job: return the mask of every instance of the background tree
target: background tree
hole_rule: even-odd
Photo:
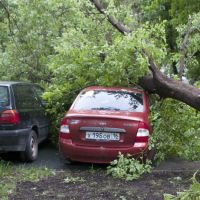
[[[1,0],[0,2],[2,19],[1,17],[1,34],[4,34],[1,38],[2,42],[2,47],[1,49],[2,53],[0,66],[5,72],[1,71],[3,79],[22,80],[28,80],[34,82],[40,82],[41,80],[45,83],[51,82],[52,75],[48,68],[48,63],[51,56],[57,53],[54,48],[54,42],[57,37],[61,36],[67,25],[66,20],[68,16],[67,10],[69,5],[63,1],[43,1],[39,0],[33,1],[22,1],[18,0],[14,1],[5,1]]]
[[[166,20],[166,38],[169,49],[170,50],[172,54],[176,52],[180,49],[180,45],[177,45],[177,37],[182,37],[186,34],[186,30],[185,31],[183,30],[177,29],[177,26],[187,24],[189,16],[191,16],[193,12],[194,13],[195,13],[199,12],[200,8],[200,1],[198,0],[197,1],[193,0],[189,1],[185,0],[174,0],[176,1],[163,0],[155,1],[154,0],[149,3],[148,1],[143,1],[145,2],[143,5],[143,9],[146,14],[147,15],[143,15],[143,20],[146,21],[151,20],[151,22],[157,23],[161,21]],[[189,62],[187,64],[187,72],[185,75],[193,82],[198,80],[199,78],[199,68],[197,63],[191,62],[193,63]],[[172,66],[171,69],[172,73],[178,74],[178,70],[177,68],[179,67],[176,61],[174,61]],[[188,23],[189,27],[188,25],[187,29],[191,29],[187,31],[188,32],[190,36],[190,30],[192,30],[191,23]],[[199,52],[197,52],[194,54],[197,59],[199,63]],[[189,55],[183,55],[187,57]]]

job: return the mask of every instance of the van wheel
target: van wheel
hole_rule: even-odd
[[[37,159],[38,155],[38,144],[37,135],[35,131],[33,130],[32,130],[28,139],[27,142],[25,151],[21,152],[21,160],[24,161],[31,162]]]

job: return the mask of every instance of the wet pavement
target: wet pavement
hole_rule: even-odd
[[[68,168],[85,169],[86,169],[93,166],[92,164],[80,163],[71,164],[67,163],[64,159],[60,157],[58,150],[58,149],[50,147],[48,144],[41,144],[39,148],[39,155],[37,160],[31,163],[24,163],[20,162],[15,154],[13,154],[6,156],[6,160],[11,161],[14,165],[19,166],[21,165],[29,167],[36,167],[34,166],[41,167],[46,167],[50,169],[57,169],[59,170]],[[183,160],[179,158],[169,158],[161,163],[152,170],[155,172],[160,172],[164,171],[168,172],[169,171],[194,171],[194,172],[200,169],[200,161],[189,161]],[[105,166],[99,165],[104,168]]]
[[[17,153],[10,153],[2,154],[0,155],[0,159],[2,159],[10,162],[15,166],[35,167],[46,167],[50,169],[62,170],[67,169],[74,169],[72,168],[79,169],[87,169],[93,167],[93,165],[88,163],[80,163],[76,162],[72,164],[71,164],[62,158],[59,154],[59,152],[57,148],[50,146],[48,146],[50,145],[45,143],[40,145],[39,146],[39,150],[38,159],[35,161],[30,163],[22,162],[20,161],[19,154]],[[98,165],[101,167],[105,168],[105,165]]]

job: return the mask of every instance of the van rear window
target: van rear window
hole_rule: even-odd
[[[0,107],[4,107],[9,106],[10,102],[9,98],[9,94],[8,87],[6,86],[0,86]]]

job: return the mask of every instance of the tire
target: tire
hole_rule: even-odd
[[[37,159],[38,155],[38,144],[37,135],[35,131],[33,130],[31,130],[31,132],[29,136],[26,144],[26,148],[25,151],[21,152],[21,160],[24,161],[28,162],[32,162]]]

